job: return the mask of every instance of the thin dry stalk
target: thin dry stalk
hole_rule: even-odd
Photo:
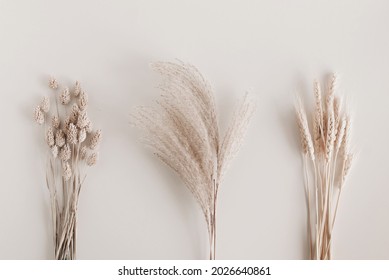
[[[341,193],[353,161],[353,155],[350,151],[349,145],[350,135],[350,117],[343,111],[341,99],[335,96],[336,88],[336,75],[331,75],[329,81],[325,98],[323,103],[319,82],[315,81],[314,86],[315,104],[312,122],[313,137],[312,139],[306,114],[302,103],[300,99],[296,108],[297,119],[302,143],[302,148],[304,171],[304,181],[307,203],[307,210],[309,249],[310,259],[331,259],[332,253],[331,249],[332,239],[332,233],[336,218]]]
[[[221,181],[230,162],[237,152],[245,134],[250,119],[254,111],[254,105],[250,98],[246,95],[237,110],[225,136],[220,139],[215,102],[211,88],[208,83],[194,66],[183,63],[158,62],[153,64],[151,68],[160,73],[163,79],[160,87],[162,94],[156,106],[150,108],[140,107],[134,117],[135,123],[144,133],[145,142],[153,149],[156,156],[163,162],[174,170],[194,196],[201,208],[207,225],[209,237],[210,259],[215,259],[216,247],[216,212],[218,192]]]
[[[84,94],[82,103],[84,106],[84,111],[80,111],[77,104],[80,98],[78,92],[82,91],[80,85],[77,81],[74,96],[70,95],[69,88],[64,88],[57,92],[59,88],[59,84],[54,78],[50,78],[48,85],[53,91],[55,103],[55,112],[50,114],[50,101],[50,97],[45,97],[41,103],[35,110],[35,121],[39,124],[44,124],[45,141],[48,146],[49,150],[47,161],[46,179],[46,183],[50,196],[50,204],[53,230],[54,256],[57,260],[76,259],[77,208],[79,199],[79,195],[86,175],[85,167],[94,165],[98,159],[96,150],[101,138],[101,131],[94,133],[85,129],[85,124],[89,121],[86,111],[86,99]],[[93,152],[86,146],[82,144],[87,138],[90,141],[95,138],[96,133],[99,141],[94,140],[94,150]],[[62,104],[59,108],[58,103]],[[69,114],[65,113],[70,110]]]

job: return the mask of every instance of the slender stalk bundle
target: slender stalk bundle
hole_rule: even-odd
[[[336,86],[336,75],[331,75],[329,81],[325,98],[323,101],[320,85],[316,80],[314,83],[315,106],[312,121],[312,132],[310,131],[307,116],[301,100],[298,100],[296,108],[297,119],[301,137],[304,172],[304,178],[308,215],[308,233],[310,253],[310,259],[327,260],[331,258],[332,233],[336,218],[340,197],[353,160],[353,154],[349,148],[351,123],[349,114],[343,110],[340,97],[335,96]]]
[[[98,158],[98,153],[97,149],[101,140],[101,130],[93,131],[91,122],[87,114],[87,109],[88,101],[87,95],[82,89],[77,81],[72,92],[66,87],[60,90],[58,82],[52,77],[49,82],[49,87],[52,89],[55,101],[55,106],[54,113],[50,115],[50,98],[46,96],[43,100],[40,105],[36,107],[34,113],[36,122],[43,127],[45,141],[48,146],[46,177],[46,184],[50,194],[52,225],[53,229],[54,253],[55,259],[60,260],[76,259],[77,208],[81,189],[86,176],[86,167],[95,165]]]
[[[154,107],[140,107],[134,117],[136,125],[143,130],[145,143],[151,147],[158,158],[176,172],[191,192],[201,208],[207,225],[209,237],[209,259],[215,259],[216,243],[216,209],[219,187],[228,165],[238,151],[255,107],[248,95],[245,96],[236,111],[233,119],[224,137],[220,138],[214,97],[210,86],[197,69],[192,64],[159,62],[152,65],[153,69],[162,75],[163,80],[160,87],[163,93]]]

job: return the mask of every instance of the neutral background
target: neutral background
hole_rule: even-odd
[[[340,90],[347,98],[354,115],[353,142],[358,156],[342,198],[334,231],[333,250],[334,259],[389,259],[389,129],[389,57],[389,1],[241,1],[94,1],[10,1],[0,0],[0,66],[2,130],[0,140],[0,259],[52,259],[48,196],[44,179],[45,151],[41,128],[33,122],[33,108],[45,94],[49,94],[47,79],[50,74],[69,85],[76,79],[80,80],[90,97],[90,114],[94,123],[105,132],[98,165],[89,171],[79,204],[79,221],[78,258],[83,259],[203,259],[207,257],[207,241],[206,226],[198,206],[176,176],[139,143],[137,131],[129,126],[129,115],[135,105],[149,105],[158,95],[158,76],[149,69],[151,61],[179,59],[196,65],[213,86],[217,101],[221,126],[225,128],[238,98],[248,90],[257,97],[258,107],[243,147],[231,166],[220,190],[217,255],[218,259],[302,259],[307,257],[305,207],[298,131],[293,112],[295,92],[299,89],[310,103],[313,78],[324,80],[328,73],[335,70],[340,76]]]

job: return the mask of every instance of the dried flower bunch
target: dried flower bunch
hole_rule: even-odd
[[[335,95],[336,87],[336,76],[331,74],[328,84],[327,92],[324,101],[321,92],[320,84],[315,80],[314,84],[315,106],[312,121],[312,130],[309,129],[308,119],[301,100],[299,100],[296,109],[298,124],[300,130],[304,168],[304,178],[307,202],[308,218],[308,233],[311,259],[331,259],[331,250],[332,232],[336,217],[340,196],[343,188],[353,160],[353,154],[350,150],[350,133],[351,123],[349,114],[343,110],[341,99]]]
[[[163,162],[175,171],[189,189],[202,209],[208,227],[210,250],[210,259],[215,259],[216,237],[216,211],[217,197],[220,183],[230,161],[235,156],[242,141],[255,106],[247,94],[237,109],[224,138],[220,137],[214,98],[209,84],[194,66],[182,63],[174,63],[158,62],[151,66],[162,76],[163,80],[160,87],[163,92],[155,107],[140,107],[135,117],[135,124],[142,129],[145,135],[145,142],[153,149],[156,156]]]
[[[53,92],[55,100],[55,106],[54,113],[50,114],[51,103],[49,97],[44,97],[40,105],[37,106],[34,111],[36,123],[44,126],[45,143],[46,141],[49,151],[46,178],[46,183],[50,194],[52,219],[54,236],[55,254],[55,258],[60,260],[76,258],[77,207],[80,193],[86,174],[85,168],[96,164],[98,157],[98,147],[102,137],[101,130],[93,131],[91,122],[88,116],[87,110],[88,104],[88,97],[81,87],[79,82],[76,82],[72,91],[66,87],[61,90],[57,81],[53,77],[49,81],[49,86]]]

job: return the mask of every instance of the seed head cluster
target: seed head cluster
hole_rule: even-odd
[[[98,159],[98,147],[101,141],[102,135],[101,130],[93,131],[91,122],[88,115],[88,97],[78,81],[75,84],[72,88],[72,93],[68,87],[60,88],[59,84],[55,78],[50,78],[48,84],[55,94],[55,102],[53,107],[50,103],[50,98],[46,95],[34,110],[34,117],[36,122],[41,125],[45,124],[45,141],[49,147],[51,156],[61,162],[62,170],[62,175],[65,181],[70,180],[74,174],[74,170],[77,168],[77,164],[83,162],[88,166],[92,166],[96,164]],[[54,113],[50,115],[50,108]],[[64,113],[69,111],[69,114]]]

